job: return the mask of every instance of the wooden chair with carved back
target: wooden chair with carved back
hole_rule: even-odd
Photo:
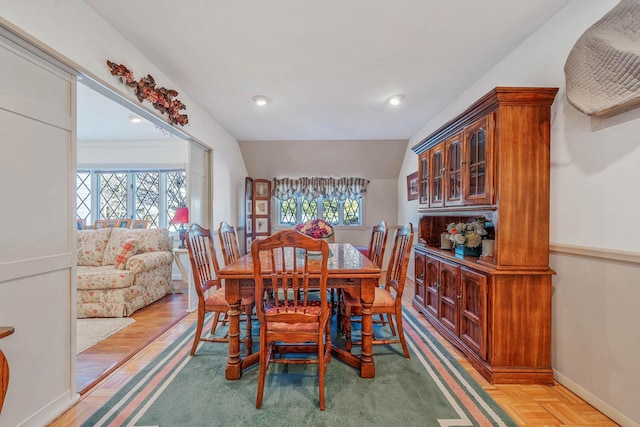
[[[211,231],[193,223],[187,233],[186,240],[198,301],[197,325],[194,340],[190,355],[194,355],[200,341],[215,342],[228,342],[228,337],[212,337],[221,318],[226,321],[229,308],[225,296],[225,291],[217,277],[219,267],[212,237]],[[242,297],[240,309],[246,316],[246,332],[244,341],[247,356],[251,353],[252,338],[251,333],[251,314],[254,304],[254,297]],[[214,313],[212,325],[209,336],[202,336],[206,313]]]
[[[225,266],[240,258],[240,252],[235,227],[223,221],[218,228],[218,233],[221,245]]]
[[[314,239],[294,230],[282,230],[269,237],[253,242],[251,251],[254,268],[254,276],[257,302],[256,310],[260,325],[260,351],[259,374],[256,409],[262,406],[266,374],[270,363],[299,364],[318,364],[319,404],[321,410],[325,410],[325,375],[327,364],[330,360],[331,346],[330,325],[331,309],[327,295],[327,288],[329,248],[328,243],[322,239]],[[310,292],[318,290],[320,299],[309,297]],[[310,251],[319,252],[320,256],[310,255]],[[307,359],[299,356],[304,353],[308,354]]]
[[[388,233],[388,229],[386,221],[382,221],[372,228],[370,241],[367,256],[374,264],[380,268],[382,268]]]
[[[387,240],[388,232],[387,222],[383,220],[378,224],[372,227],[370,241],[367,252],[361,250],[362,253],[375,264],[378,268],[382,268]],[[343,333],[345,332],[342,326],[341,317],[341,311],[338,306],[338,320],[337,324]],[[375,322],[386,326],[386,322],[382,313]],[[360,316],[359,308],[353,306],[352,316]],[[342,295],[340,291],[339,296],[339,300],[342,301]]]
[[[410,223],[395,231],[393,250],[387,268],[384,287],[376,287],[374,300],[372,308],[372,314],[386,314],[392,334],[396,337],[396,326],[398,339],[377,339],[374,335],[373,344],[389,344],[400,343],[406,358],[410,358],[404,335],[402,319],[402,297],[405,284],[408,265],[414,234],[412,224]],[[360,313],[361,307],[359,296],[354,296],[344,291],[341,307],[341,319],[346,340],[346,349],[350,351],[353,344],[360,345],[362,341],[352,342],[351,331],[351,319],[354,313]]]

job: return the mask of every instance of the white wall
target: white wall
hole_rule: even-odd
[[[212,207],[214,223],[224,220],[232,221],[238,217],[238,200],[242,195],[242,183],[247,173],[237,141],[164,74],[103,20],[82,0],[41,0],[21,2],[0,1],[0,23],[51,54],[134,102],[139,103],[129,90],[111,75],[106,65],[107,59],[127,65],[135,75],[152,74],[160,85],[176,89],[180,94],[180,99],[187,105],[190,124],[182,130],[215,152],[213,168],[215,174],[212,183],[215,202]],[[2,325],[20,325],[11,337],[2,340],[3,350],[13,365],[11,383],[0,420],[0,426],[43,425],[74,402],[74,357],[71,353],[71,343],[74,338],[70,317],[76,316],[73,309],[74,269],[71,273],[60,270],[57,275],[45,283],[43,275],[34,285],[42,288],[44,292],[32,292],[29,299],[5,298],[7,291],[11,296],[14,291],[0,280]],[[64,217],[69,218],[68,222],[60,221],[60,210],[47,211],[46,221],[24,217],[18,221],[30,220],[29,230],[35,232],[45,225],[49,227],[39,245],[30,244],[31,249],[41,248],[43,243],[52,242],[51,236],[64,235],[71,249],[73,241],[72,210],[75,201],[70,197],[63,199],[66,209]],[[15,152],[27,159],[25,173],[29,172],[38,165],[37,159],[68,174],[70,195],[72,192],[72,178],[75,174],[75,135],[71,147],[60,148],[60,152],[35,151]],[[12,193],[21,194],[32,190],[27,178],[17,173],[12,179]],[[44,203],[54,194],[49,187],[38,181],[43,194],[34,193],[33,199]],[[2,67],[2,80],[12,84],[19,82],[20,76],[14,76],[8,67]],[[40,327],[33,331],[23,326],[25,318]],[[66,288],[66,293],[58,292],[53,296],[54,285]],[[37,374],[37,379],[22,375],[22,371]],[[33,318],[33,313],[38,313],[37,319],[48,319],[43,323]],[[31,338],[26,341],[20,339],[26,332]],[[27,238],[21,242],[36,242],[36,238]],[[155,110],[143,104],[144,108],[157,115]],[[75,98],[75,91],[69,91],[70,96]],[[60,161],[60,155],[70,163]],[[24,86],[31,91],[35,86]],[[46,148],[53,149],[51,142]]]
[[[637,188],[640,177],[639,119],[592,132],[590,119],[568,104],[566,99],[563,66],[569,52],[575,42],[584,31],[617,4],[619,0],[575,0],[502,61],[465,91],[462,95],[412,137],[408,145],[401,177],[416,170],[417,157],[410,148],[496,86],[551,86],[561,88],[552,107],[551,162],[551,226],[550,239],[553,248],[568,245],[591,248],[591,252],[609,253],[613,250],[629,251],[639,260],[640,227],[635,227],[640,206],[640,192]],[[640,408],[637,404],[640,393],[640,369],[636,358],[640,352],[639,313],[636,305],[640,298],[640,268],[637,262],[629,264],[603,260],[597,261],[592,256],[553,254],[549,263],[558,274],[553,280],[553,367],[559,380],[623,425],[638,425],[640,421]],[[408,203],[399,197],[399,221],[417,221],[417,202]],[[399,179],[398,188],[405,184]]]
[[[19,2],[3,1],[0,22],[14,29],[37,44],[43,45],[101,83],[135,103],[140,104],[133,94],[112,75],[106,65],[107,59],[124,64],[136,75],[152,74],[160,85],[176,89],[187,108],[189,125],[178,128],[214,151],[214,169],[213,188],[214,200],[212,208],[214,224],[223,220],[232,222],[241,217],[237,210],[241,205],[238,200],[242,195],[243,181],[247,171],[237,141],[215,119],[210,116],[160,70],[111,27],[82,0],[38,0],[36,9],[31,1]],[[153,113],[158,113],[145,102],[141,105]]]
[[[151,141],[78,141],[77,158],[78,168],[104,168],[113,167],[124,168],[128,167],[153,168],[186,168],[188,161],[188,141],[176,138],[175,139]]]

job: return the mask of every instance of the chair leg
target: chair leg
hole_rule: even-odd
[[[336,290],[337,294],[336,316],[336,322],[337,328],[339,333],[344,333],[344,328],[342,324],[342,305],[343,307],[342,300],[342,292],[341,288]]]
[[[222,320],[222,326],[226,326],[229,320],[229,316],[227,311],[224,315],[223,319]]]
[[[319,402],[320,410],[323,411],[325,410],[325,373],[326,369],[325,356],[324,345],[321,340],[318,344],[318,370],[319,394]]]
[[[331,337],[331,320],[329,319],[327,323],[325,335],[325,351],[326,363],[329,363],[331,359],[332,342]]]
[[[198,310],[197,320],[197,324],[195,333],[194,340],[190,354],[190,356],[194,356],[195,353],[199,342],[200,340],[203,327],[205,314],[204,310]],[[216,315],[217,317],[217,312]]]
[[[390,328],[393,336],[397,336],[396,331],[391,316],[393,316],[389,313],[387,313],[387,317]],[[383,315],[385,314],[380,314],[381,317],[385,316]]]
[[[214,334],[218,324],[220,316],[223,314],[219,312],[214,312],[213,322],[212,325],[210,333],[212,335]]]
[[[263,328],[261,325],[260,340],[260,349],[259,370],[259,374],[257,394],[256,403],[256,408],[260,409],[262,405],[264,389],[266,373],[267,369],[268,361],[268,343],[266,343],[266,333],[263,333]]]
[[[379,314],[379,321],[383,328],[385,326],[387,322],[384,317],[384,314]]]
[[[400,308],[400,312],[395,314],[395,319],[398,330],[398,333],[399,337],[404,353],[405,358],[409,359],[410,357],[404,334],[402,315],[401,309]]]

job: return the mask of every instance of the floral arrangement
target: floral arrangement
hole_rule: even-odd
[[[314,219],[302,224],[299,224],[294,228],[298,231],[306,235],[317,239],[321,239],[328,238],[333,235],[333,228],[329,223],[322,219]]]
[[[475,220],[468,223],[451,223],[447,225],[447,234],[446,238],[451,241],[456,245],[462,245],[471,248],[476,248],[480,246],[483,238],[488,234],[485,228],[484,221],[480,220]]]
[[[126,66],[106,60],[112,75],[119,76],[121,82],[135,89],[136,96],[141,103],[146,99],[158,110],[163,114],[167,113],[170,124],[178,124],[182,126],[188,124],[188,116],[185,114],[180,114],[180,110],[186,109],[185,105],[175,97],[179,94],[177,91],[163,87],[157,88],[154,79],[150,74],[142,78],[138,81],[134,80],[133,74]]]

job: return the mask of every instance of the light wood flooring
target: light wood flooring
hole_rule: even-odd
[[[169,294],[156,303],[140,309],[130,316],[136,321],[129,326],[81,353],[76,357],[76,390],[83,395],[101,380],[120,366],[182,319],[188,315],[187,308],[187,294]]]
[[[437,332],[427,323],[423,316],[418,317],[434,336],[455,356],[458,361],[502,408],[521,426],[531,427],[536,426],[614,426],[618,425],[560,384],[552,386],[518,385],[492,385],[476,372],[461,354],[445,340],[440,338]],[[195,315],[191,313],[124,363],[86,393],[82,395],[80,401],[50,425],[54,427],[66,427],[79,426],[86,420],[141,369],[151,361],[195,322]],[[154,312],[161,312],[165,310],[162,306],[183,298],[186,307],[186,295],[177,294],[171,298],[149,306],[146,315],[139,318],[134,325],[144,328],[145,323],[157,324],[159,320],[154,318]],[[122,349],[121,353],[126,353],[128,328],[123,329],[121,337],[114,337],[114,347]],[[412,282],[408,281],[402,302],[405,307],[411,307],[411,300],[414,290]],[[109,342],[112,338],[103,341],[105,347],[110,347]],[[132,339],[137,334],[131,329]],[[136,346],[132,344],[130,350],[134,351]]]

